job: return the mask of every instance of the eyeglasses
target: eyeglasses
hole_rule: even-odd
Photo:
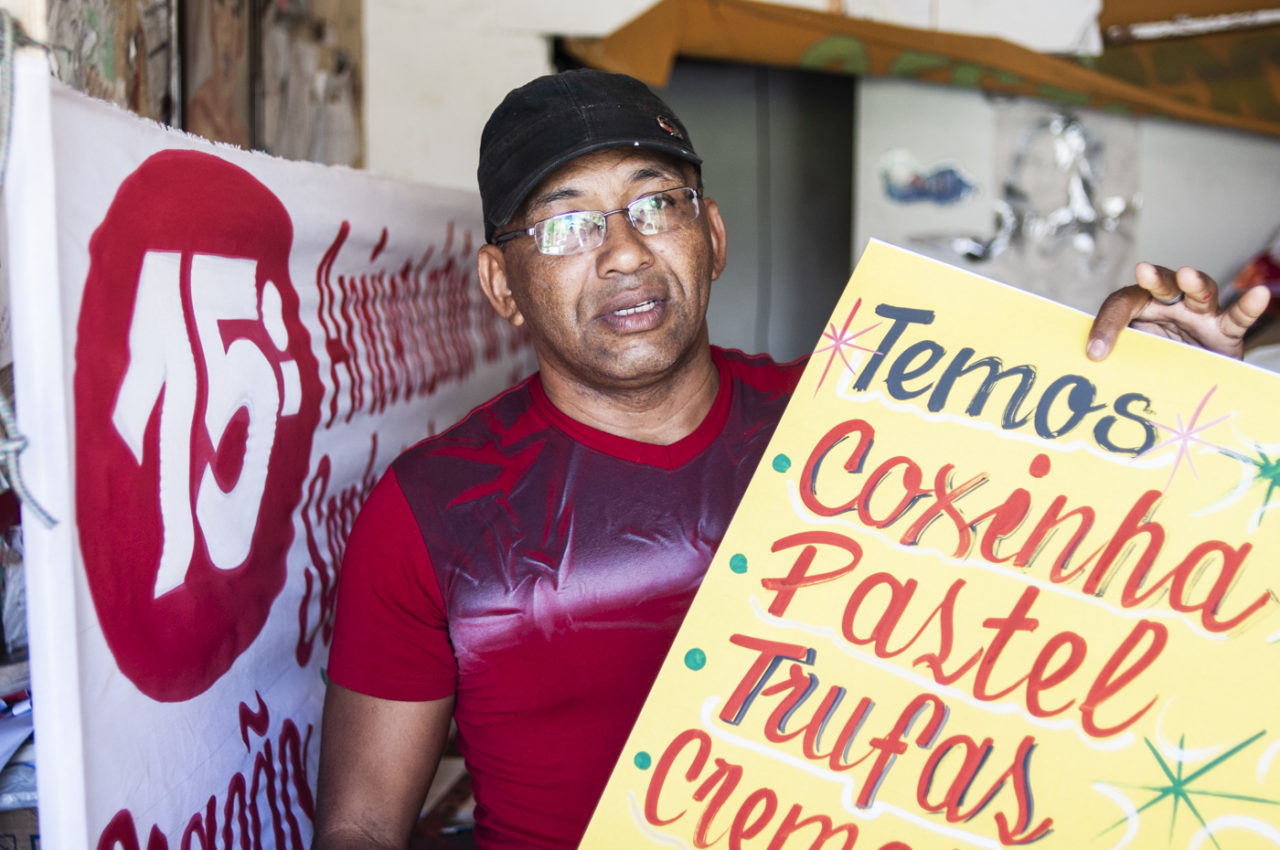
[[[512,231],[496,236],[492,244],[499,245],[523,235],[532,235],[537,250],[544,255],[560,256],[577,254],[597,247],[604,242],[608,216],[623,212],[637,232],[647,237],[676,229],[696,219],[700,213],[699,190],[688,187],[681,187],[643,195],[621,208],[608,211],[576,211],[560,214],[537,222],[527,229]]]

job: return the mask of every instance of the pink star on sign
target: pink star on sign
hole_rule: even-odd
[[[1197,406],[1188,423],[1184,425],[1180,414],[1177,415],[1177,426],[1173,427],[1152,421],[1156,426],[1171,433],[1171,438],[1151,448],[1147,452],[1153,452],[1170,445],[1177,445],[1177,454],[1165,490],[1168,490],[1184,458],[1195,477],[1199,478],[1191,456],[1191,444],[1195,443],[1219,451],[1226,451],[1221,447],[1197,438],[1197,434],[1229,418],[1225,415],[1205,424],[1197,425],[1197,422],[1216,386],[1213,386]]]
[[[834,323],[828,324],[828,330],[823,333],[822,338],[831,341],[829,345],[816,349],[815,354],[829,351],[830,355],[815,390],[815,396],[825,380],[837,356],[842,360],[847,370],[853,373],[854,369],[846,354],[846,349],[855,349],[874,354],[880,353],[875,349],[863,347],[854,343],[855,338],[879,326],[879,322],[852,333],[848,329],[863,300],[859,298],[847,316],[841,329],[837,331]]]

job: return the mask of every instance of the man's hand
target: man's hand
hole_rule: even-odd
[[[1270,296],[1266,286],[1257,286],[1248,290],[1226,310],[1219,310],[1217,285],[1211,278],[1195,269],[1186,266],[1175,271],[1148,263],[1139,263],[1135,270],[1136,284],[1113,292],[1102,304],[1090,330],[1086,353],[1091,360],[1100,361],[1110,353],[1121,329],[1129,327],[1180,341],[1236,358],[1242,357],[1244,333],[1266,310]]]

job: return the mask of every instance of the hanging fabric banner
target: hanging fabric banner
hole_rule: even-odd
[[[1280,694],[1274,674],[1280,619],[1276,564],[1280,551],[1280,376],[1187,346],[1129,330],[1103,364],[1085,359],[1088,315],[879,242],[862,256],[733,519],[615,769],[581,847],[970,848],[1272,847],[1280,843],[1275,814],[1280,801]]]
[[[569,38],[564,43],[569,53],[592,67],[632,74],[657,87],[665,84],[676,56],[771,65],[859,75],[899,76],[1136,115],[1156,115],[1280,136],[1280,86],[1275,83],[1280,66],[1280,29],[1272,28],[1192,44],[1116,49],[1089,63],[1043,54],[1001,39],[911,28],[753,0],[660,0],[647,11],[605,38]]]
[[[43,54],[21,55],[6,211],[19,426],[29,441],[21,460],[31,491],[56,522],[51,528],[24,517],[41,830],[46,847],[306,848],[310,840],[323,682],[337,571],[347,530],[377,476],[400,450],[444,427],[533,367],[528,341],[494,316],[474,282],[474,254],[483,235],[476,196],[211,145],[71,92],[51,79]]]

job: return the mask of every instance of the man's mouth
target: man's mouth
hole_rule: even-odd
[[[659,301],[655,298],[634,306],[613,311],[612,315],[621,316],[628,316],[650,311],[658,305]]]

